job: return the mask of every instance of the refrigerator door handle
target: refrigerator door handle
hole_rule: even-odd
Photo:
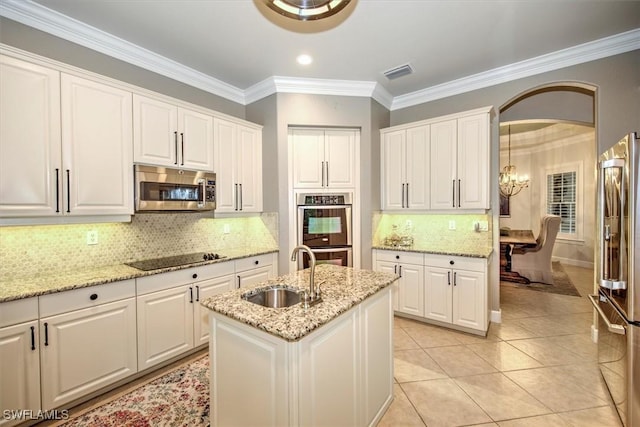
[[[622,335],[626,335],[626,330],[624,326],[620,324],[614,324],[610,322],[610,321],[600,307],[598,303],[599,295],[588,295],[590,301],[598,313],[601,318],[602,318],[606,325],[608,330],[613,333]]]

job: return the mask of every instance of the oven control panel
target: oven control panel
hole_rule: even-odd
[[[346,193],[339,194],[298,194],[298,205],[308,205],[312,206],[323,205],[347,205],[351,204],[351,195]]]

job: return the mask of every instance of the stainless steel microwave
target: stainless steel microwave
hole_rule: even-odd
[[[142,165],[134,165],[135,189],[135,212],[187,211],[210,211],[215,209],[215,193],[216,177],[215,173],[184,170]]]

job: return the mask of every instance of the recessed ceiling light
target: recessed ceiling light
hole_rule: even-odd
[[[339,12],[347,6],[351,0],[264,0],[269,8],[282,15],[290,18],[303,21],[312,20],[317,20],[329,17]]]
[[[313,62],[313,58],[310,55],[306,54],[300,54],[296,59],[299,64],[304,65],[308,65],[312,63]]]

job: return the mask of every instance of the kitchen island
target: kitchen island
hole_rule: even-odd
[[[242,295],[278,285],[285,285],[289,288],[303,290],[308,288],[309,270],[304,270],[264,282],[249,289],[235,290],[203,300],[202,305],[210,309],[211,411],[211,426],[270,425],[274,426],[321,425],[375,425],[393,400],[393,311],[390,285],[397,279],[397,275],[322,264],[315,271],[316,286],[320,285],[323,302],[305,309],[301,303],[285,308],[267,308],[242,299]]]

